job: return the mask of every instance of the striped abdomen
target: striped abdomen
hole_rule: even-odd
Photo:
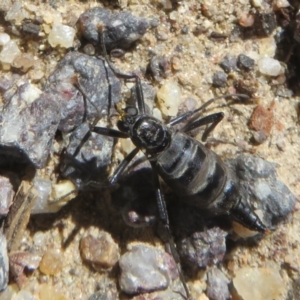
[[[173,135],[171,145],[158,157],[156,164],[158,173],[174,192],[182,196],[187,196],[184,200],[194,205],[205,208],[214,201],[220,200],[219,197],[223,198],[224,194],[222,196],[227,179],[226,168],[223,163],[214,152],[206,149],[201,143],[194,139],[183,133],[178,132]]]

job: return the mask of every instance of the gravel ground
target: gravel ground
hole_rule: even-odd
[[[256,0],[196,1],[141,0],[95,1],[88,3],[84,1],[16,1],[4,0],[0,5],[0,43],[4,45],[6,37],[1,34],[6,32],[19,48],[20,59],[9,62],[4,59],[13,54],[13,48],[0,56],[2,62],[1,77],[10,80],[17,74],[42,90],[47,86],[47,78],[65,54],[73,49],[93,53],[93,47],[82,49],[87,42],[82,42],[70,31],[71,47],[66,41],[68,37],[61,40],[50,37],[54,24],[63,24],[75,29],[79,16],[89,8],[99,6],[118,11],[126,10],[137,16],[147,19],[150,25],[145,34],[120,57],[112,57],[113,64],[123,72],[135,72],[157,91],[164,94],[162,102],[149,102],[155,116],[167,119],[176,114],[199,106],[212,97],[235,92],[245,93],[251,97],[248,101],[236,101],[218,100],[208,109],[208,113],[223,111],[226,116],[209,137],[215,140],[208,146],[224,159],[236,158],[239,153],[251,153],[275,164],[279,180],[285,183],[298,200],[300,196],[300,182],[299,91],[297,57],[292,50],[298,49],[296,16],[297,4],[292,9],[287,1]],[[169,262],[162,242],[152,227],[134,228],[125,225],[120,211],[110,203],[115,201],[109,190],[84,191],[56,213],[32,215],[10,256],[10,269],[13,277],[5,291],[0,294],[0,299],[133,299],[124,293],[124,278],[119,283],[120,269],[117,262],[121,255],[122,267],[125,263],[124,253],[135,253],[140,245],[156,249],[166,263],[161,270],[146,269],[142,272],[159,272],[161,277],[153,276],[159,281],[152,290],[147,286],[142,291],[155,292],[138,296],[134,299],[183,299],[176,291],[181,287],[173,264]],[[293,213],[279,223],[274,231],[258,238],[242,239],[232,232],[227,242],[227,251],[222,261],[196,272],[184,269],[192,296],[196,299],[300,299],[300,258],[299,239],[300,225],[299,202],[297,201]],[[38,176],[54,182],[58,179],[58,165],[64,144],[62,134],[56,134],[51,150],[50,158],[42,169],[35,170]],[[132,145],[124,141],[116,143],[109,171],[132,149]],[[276,26],[269,20],[263,20],[261,25],[253,24],[253,15],[265,13],[272,16],[275,11],[277,18]],[[24,182],[28,182],[35,172],[32,167],[26,167],[19,176]],[[122,95],[127,95],[133,84],[129,82],[122,86]],[[247,55],[246,60],[241,58],[237,67],[230,57],[237,57],[241,54]],[[262,59],[267,57],[275,59],[265,65]],[[163,292],[155,291],[167,286],[168,290]],[[138,259],[144,260],[144,253],[140,254]],[[19,292],[15,281],[21,288]],[[1,90],[5,91],[2,83]]]

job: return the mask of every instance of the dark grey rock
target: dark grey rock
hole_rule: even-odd
[[[106,67],[102,59],[75,52],[70,52],[58,63],[55,69],[49,77],[46,89],[46,91],[55,95],[61,101],[61,120],[58,128],[63,132],[70,132],[84,121],[91,123],[102,115],[107,115],[110,107],[113,108],[115,103],[120,102],[121,83],[110,68]]]
[[[251,70],[254,66],[255,61],[249,57],[243,54],[240,54],[238,57],[237,64],[239,68],[247,71]]]
[[[4,161],[7,157],[15,162],[32,164],[37,168],[43,168],[45,165],[50,152],[54,136],[60,120],[60,104],[58,99],[53,94],[42,92],[33,85],[26,82],[19,85],[12,95],[8,91],[4,94],[11,96],[7,103],[3,108],[1,119],[0,134],[0,153]]]
[[[15,192],[14,194],[14,192],[12,184],[10,182],[9,178],[1,176],[0,177],[0,189],[1,193],[0,204],[0,218],[7,215],[9,208],[12,204]]]
[[[212,85],[215,87],[221,87],[225,86],[227,81],[227,77],[226,73],[225,73],[222,71],[216,71],[218,72],[214,73],[212,80]]]
[[[105,30],[104,35],[104,40],[107,50],[110,50],[114,48],[118,48],[127,49],[134,42],[143,36],[150,25],[148,20],[143,18],[137,17],[126,11],[118,12],[111,12],[110,10],[99,7],[95,7],[88,10],[80,16],[77,24],[79,31],[84,38],[95,45],[99,43],[99,26],[103,26]]]
[[[207,276],[207,291],[206,293],[210,300],[224,300],[231,299],[230,293],[229,290],[228,285],[230,281],[228,279],[224,274],[224,273],[217,268],[213,268],[208,271]]]
[[[256,208],[261,210],[264,216],[263,219],[264,223],[269,227],[271,227],[281,220],[293,211],[296,201],[295,197],[284,183],[277,178],[276,170],[274,164],[255,156],[244,154],[233,160],[228,161],[229,165],[234,168],[238,177],[240,178],[240,182],[242,187],[248,196],[248,199],[250,203],[256,204]]]
[[[7,287],[9,278],[9,262],[7,250],[7,243],[6,238],[3,234],[1,229],[0,234],[0,291],[4,290]]]
[[[230,71],[236,70],[237,64],[237,60],[236,56],[230,55],[226,55],[220,63],[220,67],[227,73],[232,72]]]
[[[172,257],[167,253],[145,245],[134,245],[131,250],[127,252],[120,258],[119,263],[121,270],[121,275],[119,280],[119,284],[122,291],[128,294],[134,294],[151,292],[168,288],[171,281],[178,278],[178,273],[176,264]]]
[[[170,69],[170,63],[165,56],[155,56],[151,58],[148,68],[153,77],[156,81],[160,81],[164,78],[167,78],[167,74]]]
[[[113,138],[90,132],[90,124],[84,123],[77,127],[69,137],[69,144],[61,160],[61,169],[62,177],[72,180],[79,189],[99,189],[105,185],[104,180],[107,188],[107,167],[110,165],[113,148]],[[107,126],[107,124],[103,124],[103,128]]]
[[[215,227],[202,232],[194,232],[191,236],[184,238],[179,242],[177,243],[178,247],[178,251],[183,262],[191,268],[195,270],[211,265],[216,264],[223,260],[226,250],[226,239],[227,233],[218,227]]]

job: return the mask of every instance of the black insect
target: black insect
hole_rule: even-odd
[[[129,106],[118,110],[120,116],[117,126],[119,131],[109,128],[93,126],[92,131],[103,135],[120,138],[130,138],[136,147],[119,165],[110,180],[110,184],[115,184],[125,169],[140,150],[143,152],[152,166],[155,186],[159,217],[168,235],[168,241],[174,258],[178,257],[170,229],[168,213],[159,180],[160,176],[168,186],[186,203],[207,211],[211,215],[225,214],[251,230],[262,232],[266,232],[266,227],[247,202],[247,195],[241,188],[236,176],[213,151],[206,148],[202,143],[188,135],[189,132],[198,127],[210,124],[203,133],[203,140],[225,116],[222,112],[216,113],[203,117],[199,117],[199,113],[205,109],[214,101],[219,98],[238,97],[248,97],[244,95],[227,95],[211,99],[195,110],[187,112],[165,124],[159,120],[145,113],[145,106],[140,79],[135,75],[117,73],[107,58],[108,65],[122,78],[136,80],[137,107]],[[191,121],[178,130],[173,127],[186,120],[193,117]],[[180,271],[182,281],[188,297],[190,294]]]

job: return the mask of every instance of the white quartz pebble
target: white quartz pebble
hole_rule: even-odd
[[[3,46],[9,42],[10,40],[10,36],[8,34],[4,33],[0,33],[0,45]]]
[[[178,108],[181,102],[181,92],[180,88],[176,82],[172,81],[167,81],[169,82],[164,83],[158,91],[157,94],[157,98],[159,107],[164,115],[169,116],[176,116],[178,112]]]
[[[14,60],[21,52],[18,47],[16,43],[12,40],[11,40],[3,46],[2,50],[0,53],[0,61],[3,63],[11,64]]]
[[[258,62],[258,68],[260,72],[261,73],[265,75],[272,76],[277,76],[282,73],[282,68],[280,63],[278,60],[268,57],[267,57],[260,59]]]
[[[61,46],[59,47],[69,48],[73,46],[73,43],[75,35],[75,29],[69,26],[60,24],[55,24],[50,32],[48,37],[48,41],[52,47]]]

